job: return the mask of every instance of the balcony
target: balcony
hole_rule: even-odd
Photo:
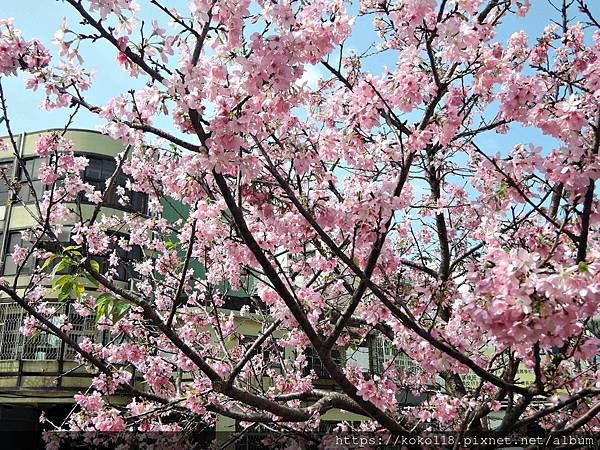
[[[94,374],[87,372],[76,360],[76,352],[55,336],[41,332],[31,337],[23,335],[20,329],[27,314],[17,303],[0,303],[0,399],[9,392],[22,391],[38,391],[43,396],[50,394],[54,391],[76,391],[88,387]],[[60,315],[65,314],[73,327],[68,334],[75,342],[81,342],[86,336],[102,342],[106,337],[103,333],[96,330],[94,316],[83,318],[71,310],[70,305],[62,303],[48,303],[55,311],[51,320],[56,321]]]

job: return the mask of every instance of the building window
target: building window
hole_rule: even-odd
[[[319,379],[329,379],[331,378],[329,373],[323,364],[313,347],[310,347],[305,350],[305,354],[307,362],[307,366],[305,368],[305,375],[309,374],[312,369]],[[343,349],[335,348],[331,350],[332,358],[336,364],[340,365],[343,361]]]
[[[389,363],[393,357],[392,345],[386,340],[380,336],[376,336],[371,339],[371,371],[373,374],[381,376],[384,372],[386,368],[386,363]]]
[[[17,271],[17,266],[12,258],[12,252],[15,246],[18,245],[27,249],[31,249],[33,247],[32,243],[23,239],[20,231],[8,233],[4,270],[4,275],[16,275]],[[20,273],[22,275],[31,274],[35,268],[36,258],[31,254],[23,264]]]
[[[0,162],[0,206],[5,205],[8,201],[10,197],[10,187],[6,180],[12,181],[13,173],[13,161],[13,160]]]
[[[17,305],[10,303],[0,303],[0,360],[13,360],[20,359],[24,336],[22,334],[20,330],[23,320],[23,310]]]
[[[132,245],[129,250],[125,250],[116,242],[111,244],[109,252],[107,255],[93,257],[100,265],[100,273],[107,273],[109,269],[109,265],[108,258],[113,251],[116,251],[119,261],[119,262],[115,268],[116,272],[114,276],[114,280],[121,281],[128,281],[131,279],[135,278],[135,271],[133,267],[134,263],[141,261],[143,257],[141,247],[137,245]],[[111,236],[115,236],[120,240],[127,240],[127,236],[121,233],[115,233]]]
[[[346,349],[346,355],[347,357],[346,364],[352,364],[356,365],[361,368],[362,372],[365,374],[370,374],[370,355],[369,348],[365,346],[360,346],[354,349]]]
[[[68,311],[69,323],[72,327],[68,333],[70,338],[74,341],[80,344],[87,338],[91,338],[94,341],[100,343],[104,343],[104,332],[96,330],[95,316],[91,315],[85,317],[80,315],[69,305],[67,305]],[[71,347],[67,345],[64,349],[63,360],[76,360],[78,355],[76,351]]]
[[[134,278],[135,272],[133,268],[133,263],[138,262],[142,260],[142,251],[140,246],[136,245],[133,245],[130,250],[123,250],[121,247],[117,246],[116,251],[121,263],[117,267],[117,274],[116,279],[123,281],[127,281],[132,278]]]
[[[134,191],[129,190],[127,195],[130,201],[130,206],[133,211],[139,212],[143,214],[148,214],[148,195],[144,193],[140,192]]]
[[[271,369],[277,374],[282,374],[282,367],[280,361],[283,357],[283,350],[279,350],[275,347],[270,346],[266,342],[262,344],[261,348],[253,358],[253,359],[260,353],[262,357],[262,368],[266,370]],[[239,344],[243,349],[242,354],[246,354],[259,336],[244,336],[239,340]],[[253,370],[253,374],[258,375],[257,371]],[[252,361],[247,364],[251,365],[255,363]],[[266,372],[265,372],[260,376],[265,376]]]
[[[255,313],[259,311],[266,312],[267,310],[266,304],[257,296],[233,296],[229,295],[224,298],[224,302],[220,307],[220,309],[225,309],[229,310],[240,311],[243,307],[248,306],[248,311],[251,313]],[[206,303],[210,305],[210,302]]]
[[[41,331],[30,337],[24,336],[21,331],[21,326],[28,315],[18,304],[0,302],[0,361],[11,360],[55,360],[61,358],[67,360],[76,360],[77,353],[67,345],[63,346],[61,340],[53,334]],[[49,303],[49,305],[56,310],[53,316],[48,319],[56,326],[59,322],[59,316],[66,313],[69,318],[68,322],[73,328],[67,333],[75,342],[80,343],[87,337],[91,338],[97,342],[104,342],[102,332],[96,329],[94,316],[82,317],[67,304]]]
[[[385,373],[392,362],[397,367],[408,373],[416,373],[420,370],[417,364],[407,355],[403,352],[394,348],[390,340],[380,335],[372,336],[371,343],[371,374],[382,376]]]
[[[106,181],[112,176],[116,169],[116,161],[109,159],[103,159],[91,157],[88,157],[89,162],[84,172],[84,181],[92,185],[98,191],[104,192],[106,188]]]
[[[18,167],[18,179],[21,186],[20,190],[16,194],[22,203],[33,203],[37,195],[38,200],[44,190],[44,186],[39,177],[39,170],[43,161],[41,158],[31,158],[22,160]],[[26,174],[28,174],[32,182],[30,187]]]
[[[113,159],[85,155],[89,162],[83,174],[83,181],[93,186],[95,190],[102,192],[104,196],[104,206],[122,209],[128,209],[145,214],[148,207],[148,196],[144,193],[125,189],[125,194],[129,199],[129,205],[122,205],[119,201],[120,197],[117,188],[119,186],[126,188],[128,177],[120,171],[116,176],[118,178],[109,191],[106,191],[107,187],[106,185],[107,181],[114,173],[117,169],[117,162]],[[85,197],[82,197],[81,201],[85,201]]]
[[[30,337],[26,338],[23,345],[21,358],[25,360],[55,360],[59,359],[61,347],[61,339],[51,333],[43,332],[39,332]],[[58,325],[58,316],[50,317],[50,321],[55,325]]]
[[[237,437],[235,444],[235,450],[261,450],[265,448],[263,440],[272,434],[260,424],[248,426],[243,426],[240,422],[236,420],[235,430],[235,434]]]

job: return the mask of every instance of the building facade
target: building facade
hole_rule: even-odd
[[[38,439],[38,435],[30,432],[41,430],[39,419],[42,412],[54,423],[60,423],[73,407],[73,395],[88,388],[93,376],[76,362],[75,352],[56,337],[45,333],[39,333],[31,337],[24,336],[20,329],[26,316],[22,308],[8,299],[0,297],[0,433],[11,432],[20,439]],[[38,261],[30,257],[17,274],[17,267],[11,257],[11,251],[17,244],[25,247],[29,245],[21,235],[34,225],[34,220],[29,211],[45,189],[38,177],[38,169],[48,159],[37,156],[35,145],[41,135],[55,130],[44,130],[37,132],[19,134],[16,139],[19,155],[27,170],[23,170],[17,159],[10,153],[0,154],[0,275],[10,284],[16,281],[18,288],[26,288]],[[70,130],[66,134],[80,154],[88,157],[89,163],[83,175],[84,180],[103,192],[106,188],[105,181],[115,172],[116,165],[114,157],[123,150],[122,144],[97,132],[85,130]],[[87,336],[102,340],[106,337],[96,330],[94,317],[83,318],[72,311],[69,302],[49,304],[56,309],[57,315],[65,314],[73,327],[69,333],[72,338],[79,342]],[[131,193],[131,207],[120,206],[113,191],[106,194],[105,211],[118,214],[125,211],[134,211],[143,214],[147,213],[147,196],[140,193]],[[128,266],[119,267],[116,279],[124,285],[128,284],[132,274]],[[67,223],[60,238],[69,242],[71,229]],[[94,206],[83,201],[81,207],[84,215],[92,212]],[[132,255],[121,255],[131,259],[140,259],[133,249]],[[31,177],[31,189],[26,173]],[[124,179],[117,184],[124,184]]]
[[[75,352],[54,336],[42,332],[28,338],[20,331],[26,314],[18,305],[0,296],[0,432],[22,431],[32,438],[37,435],[30,431],[41,431],[39,417],[43,413],[56,424],[60,423],[73,407],[73,394],[84,391],[90,386],[93,375],[77,362]],[[35,225],[29,209],[45,188],[37,176],[40,165],[47,161],[36,154],[35,145],[41,135],[52,130],[20,134],[17,141],[20,159],[24,162],[32,182],[32,190],[18,160],[7,153],[0,156],[0,274],[7,281],[25,289],[38,262],[31,257],[19,271],[10,256],[15,245],[28,246],[21,234]],[[125,150],[121,143],[99,133],[85,130],[69,130],[65,136],[73,142],[77,153],[88,158],[89,162],[82,179],[102,192],[106,191],[106,181],[116,170],[115,156]],[[402,358],[381,340],[373,336],[355,348],[337,349],[335,353],[340,362],[351,362],[357,364],[370,376],[381,373],[385,364],[393,359],[405,365],[410,371],[413,367],[407,357]],[[239,314],[244,305],[256,305],[257,301],[247,291],[228,291],[229,295],[221,308],[233,312],[240,332],[249,339],[261,333],[261,325],[249,314]],[[108,337],[97,330],[94,317],[84,318],[70,310],[69,302],[56,302],[54,306],[59,314],[65,314],[73,327],[69,333],[74,340],[80,342],[87,336],[106,342]],[[105,192],[104,212],[111,214],[131,213],[148,214],[148,200],[145,194],[130,192],[130,206],[125,207],[119,203],[115,192]],[[306,373],[314,372],[317,377],[315,385],[320,388],[333,388],[333,384],[315,352],[306,352],[307,364]],[[359,421],[365,418],[351,413],[331,409],[321,419],[325,427],[341,421]],[[115,278],[124,287],[130,287],[135,274],[128,264],[118,266]],[[219,432],[234,432],[240,427],[234,420],[219,416],[216,428]],[[123,261],[141,260],[141,251],[134,246],[131,251],[119,255]],[[169,201],[170,207],[165,207],[164,215],[174,221],[186,212],[182,205],[178,211],[169,211],[173,203]],[[92,215],[94,206],[81,201],[82,216]],[[67,223],[60,238],[66,242],[70,241],[70,228]],[[248,439],[237,443],[236,448],[249,448],[253,445]],[[402,403],[414,403],[415,399],[408,393],[403,393]],[[285,350],[285,357],[296,358],[295,349]],[[126,180],[123,174],[116,185],[124,185]]]

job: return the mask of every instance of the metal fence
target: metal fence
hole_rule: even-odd
[[[392,342],[380,335],[373,337],[371,344],[371,370],[373,374],[381,375],[384,373],[392,362],[398,367],[404,370],[405,372],[414,374],[420,372],[419,366],[408,356],[403,352],[393,347]]]
[[[0,303],[0,360],[75,360],[76,352],[65,344],[57,337],[47,332],[39,332],[30,337],[26,336],[21,332],[21,328],[28,315],[17,303]],[[73,340],[80,343],[86,336],[99,341],[103,338],[102,332],[96,330],[94,316],[82,317],[75,312],[70,305],[62,303],[48,303],[47,305],[56,311],[49,318],[53,323],[57,324],[60,316],[64,314],[73,328],[67,333]]]

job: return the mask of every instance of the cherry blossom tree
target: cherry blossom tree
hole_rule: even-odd
[[[29,232],[32,248],[11,251],[17,266],[36,256],[40,262],[25,292],[5,281],[0,290],[29,314],[23,333],[43,330],[61,338],[97,376],[90,390],[74,397],[78,407],[64,426],[73,430],[181,430],[214,423],[218,414],[310,440],[323,414],[334,407],[367,416],[360,428],[414,436],[425,431],[484,432],[497,437],[534,430],[549,439],[580,432],[599,433],[600,389],[597,316],[600,303],[600,240],[596,179],[600,177],[600,24],[584,0],[553,0],[542,36],[530,36],[516,28],[507,40],[497,36],[531,8],[529,0],[363,0],[358,4],[341,0],[279,1],[194,0],[179,10],[160,0],[145,1],[142,11],[135,0],[65,0],[81,17],[81,24],[63,23],[56,34],[57,56],[10,20],[0,21],[0,77],[27,73],[26,88],[44,90],[43,108],[97,115],[104,132],[126,146],[104,193],[81,179],[87,161],[62,132],[49,133],[39,140],[36,151],[50,161],[38,173],[47,188],[29,210],[37,225]],[[83,48],[101,41],[113,48],[115,63],[144,87],[115,94],[106,104],[93,104],[85,94],[93,90],[92,60],[83,61]],[[79,344],[68,336],[69,322],[53,320],[47,299],[71,300],[81,315],[97,314],[99,328],[119,337],[106,344],[89,339]],[[414,362],[410,371],[391,358],[378,374],[366,374],[357,365],[334,357],[337,348],[350,348],[373,338]],[[149,195],[151,214],[105,215],[100,210],[119,173],[128,176],[128,186],[116,188],[125,206],[132,191]],[[254,307],[243,306],[241,314],[259,325],[256,337],[241,336],[235,315],[222,307],[229,290],[246,290]],[[122,263],[116,250],[139,246],[145,258],[135,264],[137,283],[131,290],[115,282],[116,268]],[[332,390],[315,388],[316,373],[306,371],[308,349],[317,355],[333,382]],[[188,212],[174,223],[164,218],[165,199],[184,205]],[[365,52],[352,51],[347,43],[358,35],[373,42]],[[0,91],[5,126],[11,136],[8,92]],[[418,405],[406,409],[399,399],[406,391],[423,397]],[[66,219],[75,224],[70,244],[58,239]],[[120,390],[131,396],[127,405],[111,404],[110,395]],[[322,74],[314,84],[303,76],[310,66]],[[96,204],[92,216],[81,215],[82,200]],[[85,282],[99,286],[100,297],[83,292]],[[519,144],[505,148],[499,135],[510,137]],[[117,240],[110,230],[125,229],[129,237]],[[534,141],[539,134],[554,144],[541,147]],[[108,271],[96,263],[99,256],[109,258]],[[132,378],[132,367],[144,380],[144,388]],[[495,425],[487,419],[499,409],[503,412]],[[14,138],[4,151],[17,152]]]

